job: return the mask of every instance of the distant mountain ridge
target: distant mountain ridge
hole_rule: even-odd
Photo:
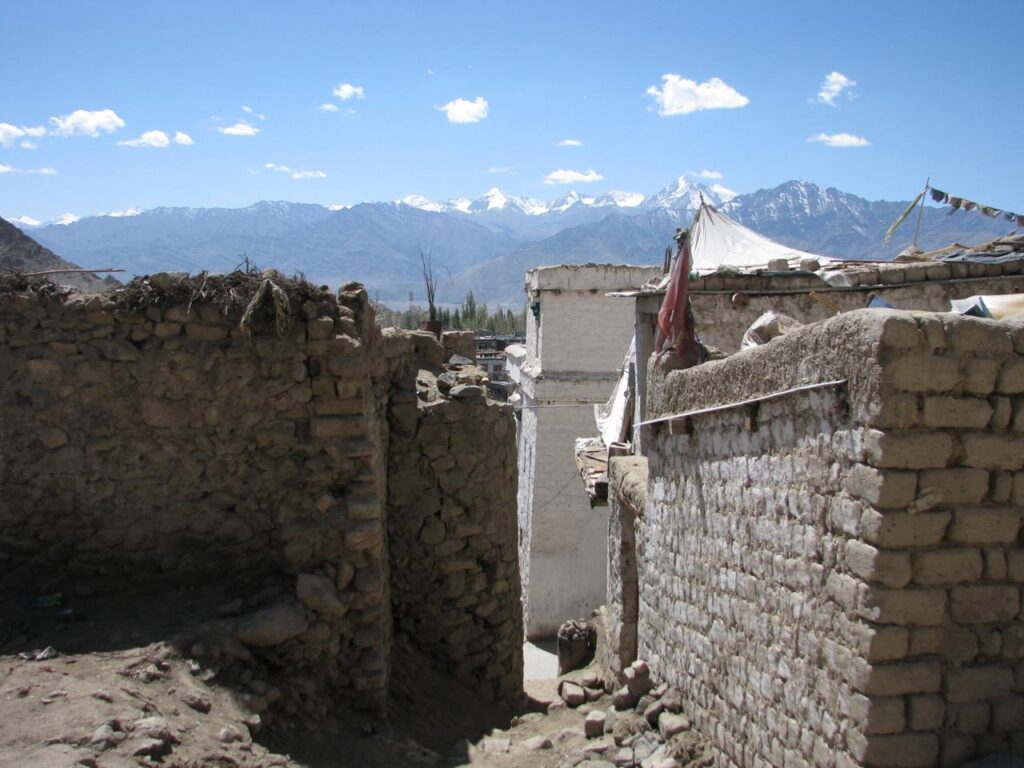
[[[882,247],[884,232],[907,203],[870,200],[803,181],[790,181],[773,188],[736,196],[722,186],[697,184],[684,175],[653,195],[615,191],[593,197],[571,191],[553,202],[513,196],[494,188],[475,200],[457,198],[441,203],[414,195],[389,203],[364,203],[350,207],[263,201],[242,209],[166,208],[125,211],[31,228],[33,236],[55,252],[85,266],[124,266],[129,272],[231,270],[245,257],[257,264],[303,274],[315,281],[335,285],[350,280],[364,281],[373,296],[393,303],[424,299],[419,252],[429,253],[440,276],[438,299],[458,303],[470,288],[480,300],[520,303],[525,269],[548,264],[596,261],[658,263],[676,228],[688,226],[702,199],[764,235],[803,250],[841,258],[866,259],[891,258],[910,242],[916,221],[907,222],[888,246]],[[925,208],[918,244],[927,249],[955,242],[977,243],[1008,232],[1013,226],[981,215]]]
[[[56,270],[79,269],[78,265],[65,261],[27,235],[12,223],[0,218],[0,270],[8,269],[26,273]],[[52,281],[67,285],[71,285],[84,291],[99,291],[109,286],[106,282],[89,273],[60,273],[52,275]]]

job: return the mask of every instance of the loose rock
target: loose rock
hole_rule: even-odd
[[[584,723],[584,732],[587,738],[598,738],[604,735],[606,716],[602,710],[593,710],[587,714]]]

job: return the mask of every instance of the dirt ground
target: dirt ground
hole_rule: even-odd
[[[388,724],[341,709],[322,726],[310,731],[297,722],[264,729],[261,719],[246,708],[246,694],[219,682],[215,673],[166,641],[177,629],[212,615],[226,594],[220,589],[164,595],[78,596],[59,605],[30,608],[14,603],[0,604],[0,768],[134,768],[141,766],[173,768],[315,768],[415,766],[459,766],[517,768],[612,763],[618,750],[610,734],[587,740],[583,722],[588,709],[612,710],[608,696],[575,709],[556,706],[549,711],[513,713],[490,705],[440,672],[405,643],[399,643],[393,665]],[[528,682],[533,709],[542,710],[556,697],[556,680]]]

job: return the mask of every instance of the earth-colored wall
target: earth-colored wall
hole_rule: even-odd
[[[489,700],[510,704],[521,704],[523,677],[523,622],[518,560],[518,532],[516,510],[515,422],[511,406],[486,401],[482,388],[471,388],[450,399],[419,400],[415,391],[397,392],[391,401],[391,447],[389,459],[389,549],[393,611],[397,630],[406,634],[410,642],[445,667],[447,671]]]
[[[445,350],[428,334],[380,333],[362,286],[353,283],[337,295],[269,272],[273,286],[245,317],[249,332],[242,331],[243,311],[263,277],[156,275],[109,294],[62,298],[46,283],[0,283],[0,599],[23,605],[27,596],[57,592],[108,595],[147,589],[153,596],[215,586],[231,600],[201,625],[184,627],[174,640],[188,653],[211,656],[226,678],[276,680],[274,701],[256,695],[257,710],[323,720],[339,702],[384,713],[388,689],[393,620],[392,592],[406,599],[410,576],[392,573],[388,550],[412,547],[400,525],[388,532],[389,452],[416,446],[391,442],[390,398],[413,391],[418,366],[439,366]],[[514,441],[506,410],[480,398],[466,433],[477,440],[456,450],[458,461],[432,455],[442,508],[461,503],[467,525],[482,521],[467,551],[468,590],[482,606],[500,595],[518,609],[515,506],[491,503],[514,488]],[[521,666],[521,632],[500,623],[517,642],[494,643],[487,663],[473,659],[472,671],[492,680]],[[454,648],[466,630],[444,612],[433,639]],[[468,494],[501,455],[509,462],[490,494]],[[461,412],[471,406],[437,403],[439,414]],[[487,450],[479,469],[468,452]],[[494,693],[510,694],[504,677]],[[450,423],[453,445],[462,426]],[[417,553],[416,557],[442,556],[436,550]],[[460,562],[455,554],[435,567]],[[473,634],[473,654],[483,641]]]
[[[650,478],[648,507],[636,530],[640,588],[639,651],[660,676],[683,689],[691,717],[713,741],[722,765],[946,766],[999,750],[1024,755],[1024,625],[1022,621],[1024,465],[1024,326],[945,315],[866,310],[848,313],[719,362],[652,377],[653,417],[734,403],[800,386],[843,378],[845,386],[792,393],[749,406],[728,407],[657,425],[648,444]]]

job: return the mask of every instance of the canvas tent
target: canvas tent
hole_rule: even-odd
[[[816,259],[822,264],[832,261],[830,258],[806,252],[777,243],[740,224],[704,202],[695,216],[690,232],[690,247],[692,258],[692,271],[699,273],[714,272],[724,267],[743,268],[766,267],[771,260],[784,259],[791,262],[803,259]]]

